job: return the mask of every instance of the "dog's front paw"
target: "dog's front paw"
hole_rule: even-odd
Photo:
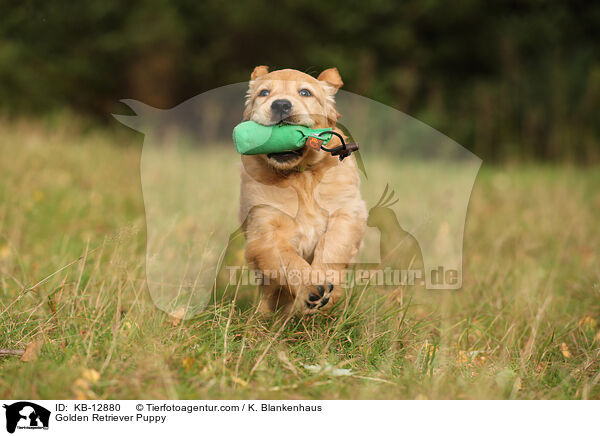
[[[315,285],[309,286],[304,294],[303,301],[304,306],[303,311],[304,314],[309,314],[316,313],[320,309],[330,303],[332,293],[334,289],[334,285],[330,283],[326,283],[322,285]]]

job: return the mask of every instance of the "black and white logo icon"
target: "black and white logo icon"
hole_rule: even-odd
[[[10,434],[14,433],[16,429],[48,429],[51,412],[43,407],[31,402],[22,401],[7,405],[2,405],[6,410],[6,429]]]

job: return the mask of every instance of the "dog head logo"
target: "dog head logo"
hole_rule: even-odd
[[[120,122],[144,134],[141,162],[141,178],[147,225],[146,271],[149,290],[155,304],[162,310],[183,318],[191,318],[206,306],[215,288],[216,276],[229,256],[239,265],[243,264],[243,249],[238,253],[229,253],[232,243],[242,233],[238,230],[254,206],[276,207],[292,218],[297,216],[301,200],[293,189],[269,184],[268,178],[256,179],[246,164],[250,159],[242,159],[242,176],[255,180],[246,187],[254,190],[256,204],[240,204],[240,160],[231,141],[232,129],[244,119],[259,120],[269,125],[282,121],[272,115],[289,109],[276,102],[283,99],[291,101],[290,112],[311,102],[319,92],[310,79],[300,85],[280,83],[281,77],[273,77],[261,70],[251,81],[218,88],[196,96],[171,109],[160,110],[132,100],[123,100],[136,114],[131,116],[114,115]],[[380,267],[403,268],[412,265],[396,262],[399,244],[418,254],[423,273],[423,285],[428,289],[457,289],[462,287],[462,245],[467,209],[473,185],[481,164],[477,156],[433,128],[399,111],[364,97],[337,89],[341,82],[330,86],[331,95],[324,95],[321,118],[327,120],[341,116],[336,125],[361,146],[355,157],[361,173],[360,192],[371,211],[356,264]],[[329,199],[321,198],[318,205],[331,214]],[[309,143],[303,155],[325,153],[311,148]],[[337,259],[331,258],[322,262],[335,264]]]
[[[51,412],[43,407],[31,402],[21,401],[23,402],[17,402],[10,405],[4,405],[6,417],[6,428],[9,433],[14,433],[16,429],[48,429]]]

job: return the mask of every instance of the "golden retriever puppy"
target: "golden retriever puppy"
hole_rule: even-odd
[[[251,267],[262,272],[264,277],[259,310],[266,312],[282,309],[289,313],[314,313],[323,308],[330,308],[343,296],[344,270],[357,254],[365,229],[367,210],[359,190],[360,181],[355,159],[352,155],[341,161],[327,152],[306,147],[296,152],[273,153],[266,155],[242,155],[242,167],[240,216],[246,239],[246,259]],[[342,133],[335,125],[340,114],[336,111],[334,96],[343,83],[337,69],[333,67],[322,72],[317,79],[300,71],[288,69],[269,72],[267,66],[257,66],[252,73],[247,95],[244,119],[267,125],[286,123],[317,128],[328,127]],[[340,140],[335,137],[326,145],[329,149],[340,145]]]

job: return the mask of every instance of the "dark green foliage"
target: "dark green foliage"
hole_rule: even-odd
[[[4,3],[0,25],[0,104],[10,113],[30,112],[45,113],[66,107],[106,120],[121,98],[135,98],[158,107],[170,107],[213,87],[247,80],[254,65],[266,64],[274,68],[290,67],[316,74],[326,67],[338,66],[348,90],[391,105],[432,125],[487,160],[539,159],[583,161],[598,160],[600,81],[599,45],[600,4],[535,0],[515,2],[471,0],[464,2],[379,0],[368,2],[347,1],[283,0],[275,4],[262,0],[251,0],[241,4],[211,0],[170,2],[163,0],[129,2],[102,0],[79,2],[48,0]]]

